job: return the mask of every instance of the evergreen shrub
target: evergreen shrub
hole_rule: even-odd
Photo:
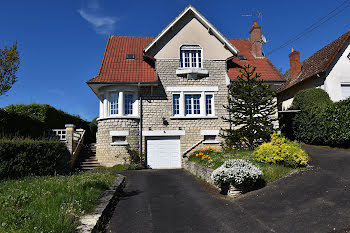
[[[298,143],[292,142],[285,138],[281,137],[274,133],[271,137],[271,142],[265,143],[255,149],[253,153],[257,161],[260,162],[265,163],[284,164],[293,168],[302,166],[306,166],[309,160],[309,158],[305,151],[303,151]]]
[[[0,179],[21,177],[31,175],[51,175],[57,173],[59,174],[64,172],[68,169],[70,158],[65,143],[58,141],[32,140],[30,139],[0,139]]]
[[[315,106],[321,107],[325,107],[332,103],[332,102],[327,92],[322,89],[318,88],[309,88],[311,89],[307,89],[299,91],[295,96],[292,103],[291,109],[298,109],[303,110],[308,109]]]

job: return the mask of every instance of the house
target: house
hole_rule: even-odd
[[[309,88],[321,88],[328,93],[332,101],[338,101],[350,97],[350,30],[341,36],[307,58],[302,62],[300,62],[300,52],[293,49],[289,55],[290,63],[290,70],[287,71],[284,76],[286,83],[279,88],[278,92],[278,100],[281,110],[286,110],[291,106],[294,96],[298,91]]]
[[[257,67],[257,72],[261,72],[263,78],[275,88],[283,81],[283,77],[265,56],[262,51],[261,34],[261,27],[255,21],[250,30],[250,37],[246,39],[228,39],[223,35],[204,17],[193,6],[189,5],[167,26],[155,37],[109,36],[101,65],[97,76],[86,82],[100,100],[100,115],[98,119],[97,146],[96,152],[99,162],[105,166],[109,166],[127,161],[129,156],[126,150],[127,145],[136,150],[142,149],[146,156],[147,165],[153,168],[180,168],[182,164],[182,157],[194,149],[209,146],[218,147],[221,140],[219,136],[220,129],[230,127],[221,117],[229,117],[223,106],[227,101],[228,86],[237,76],[241,67],[247,63]]]

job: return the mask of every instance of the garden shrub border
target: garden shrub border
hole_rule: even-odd
[[[70,155],[64,142],[56,141],[39,140],[23,139],[0,139],[0,179],[24,177],[30,175],[36,175],[41,176],[45,175],[62,174],[70,170]]]

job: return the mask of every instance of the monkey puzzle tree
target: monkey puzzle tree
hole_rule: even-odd
[[[224,120],[230,124],[230,129],[223,129],[224,133],[220,136],[224,138],[226,145],[232,147],[247,148],[252,149],[264,141],[269,140],[270,136],[273,132],[273,123],[277,104],[274,98],[274,94],[271,90],[270,86],[262,79],[260,79],[261,74],[255,72],[256,68],[246,64],[240,71],[241,75],[237,76],[237,81],[232,82],[227,99],[228,101],[228,105],[223,107],[229,112],[229,118],[223,117]]]

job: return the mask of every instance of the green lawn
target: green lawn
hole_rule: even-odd
[[[98,169],[94,171],[64,176],[28,177],[15,180],[0,181],[0,232],[21,232],[25,233],[34,232],[74,232],[78,222],[79,217],[92,210],[95,206],[96,202],[104,191],[111,185],[116,177],[116,171],[123,168],[116,168],[112,169]]]
[[[256,161],[253,155],[253,152],[248,150],[218,151],[213,150],[213,149],[209,147],[203,150],[198,150],[192,153],[189,157],[189,161],[195,162],[207,167],[215,169],[222,165],[226,160],[231,159],[243,159],[248,161],[259,167],[263,171],[263,175],[262,177],[267,183],[276,180],[289,174],[292,172],[300,170],[306,168],[293,168],[282,165],[275,164],[261,163]]]

